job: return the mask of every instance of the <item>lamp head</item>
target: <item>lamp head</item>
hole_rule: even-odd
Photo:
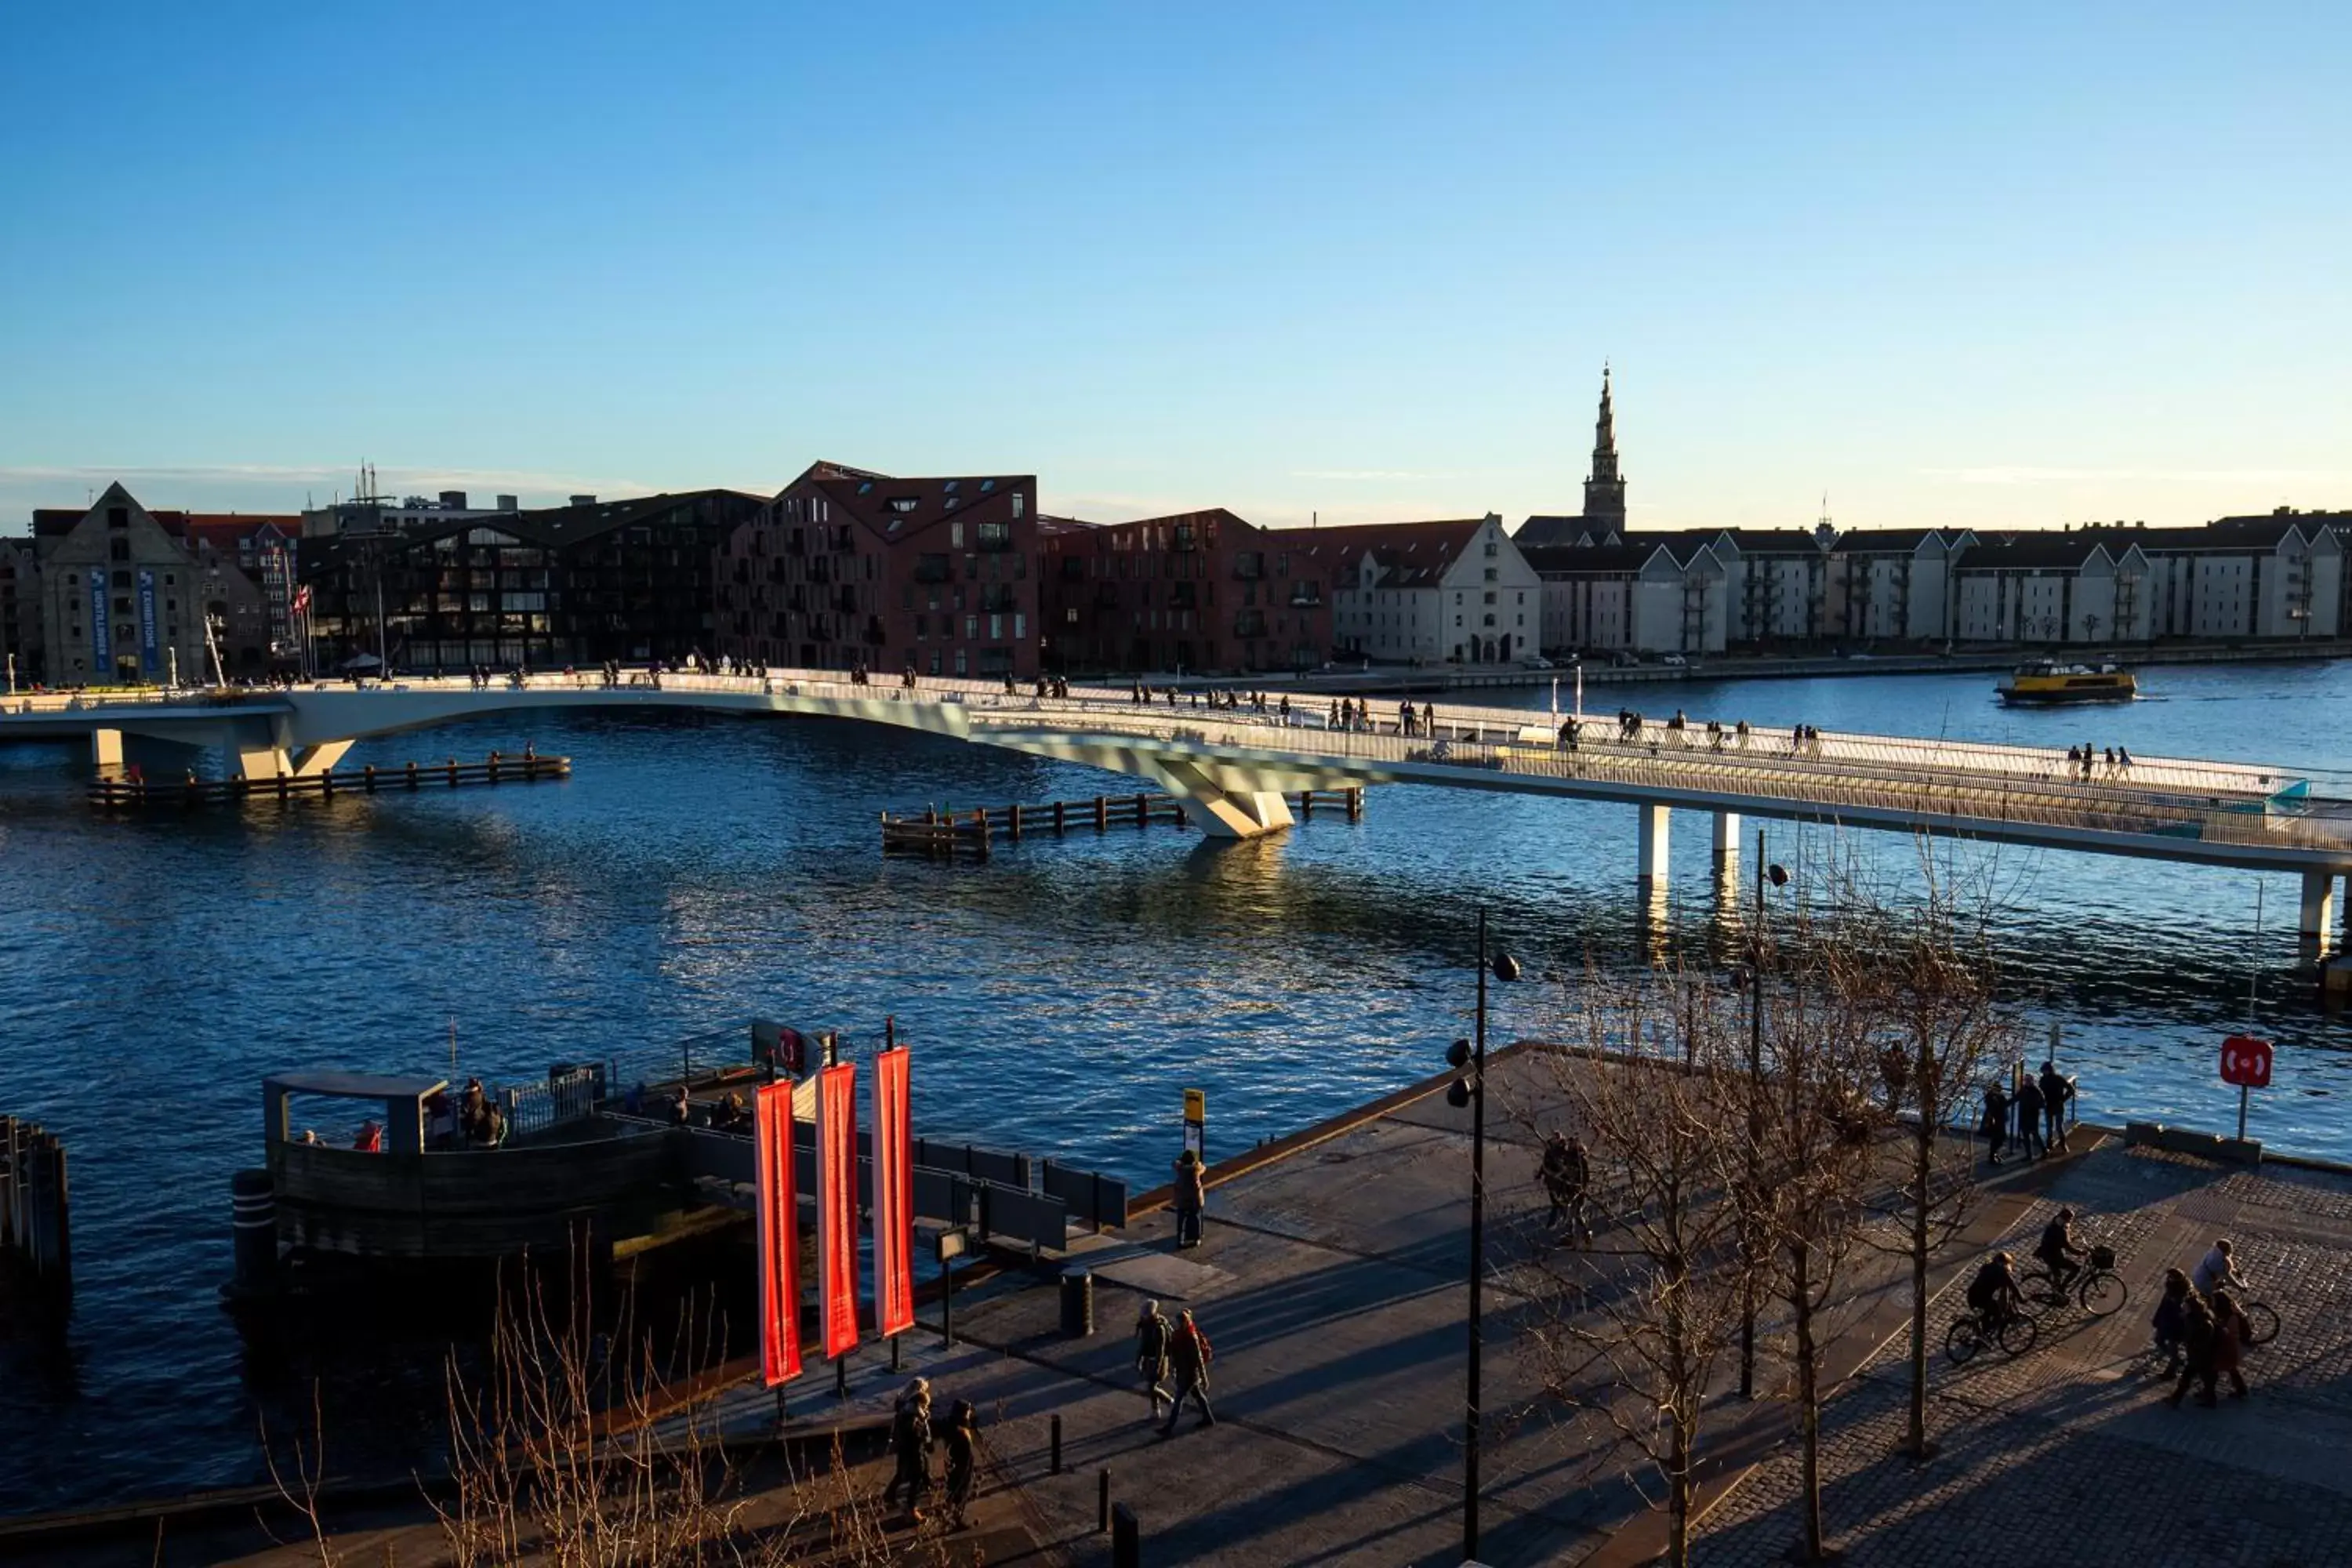
[[[1447,1047],[1446,1059],[1450,1067],[1460,1068],[1467,1065],[1470,1059],[1472,1051],[1471,1042],[1465,1038],[1457,1038]]]

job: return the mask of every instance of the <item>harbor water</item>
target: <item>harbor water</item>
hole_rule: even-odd
[[[565,784],[101,818],[85,804],[86,758],[70,746],[0,746],[0,1108],[62,1133],[72,1157],[78,1295],[63,1333],[0,1342],[12,1419],[0,1425],[0,1513],[254,1481],[260,1417],[279,1430],[309,1404],[253,1375],[251,1352],[214,1292],[230,1270],[229,1173],[259,1159],[261,1076],[299,1065],[520,1079],[765,1015],[805,1029],[837,1028],[861,1060],[890,1015],[914,1047],[917,1131],[1022,1149],[1156,1184],[1175,1152],[1183,1089],[1206,1089],[1213,1159],[1438,1071],[1446,1042],[1465,1029],[1477,910],[1538,979],[1497,992],[1500,1036],[1539,1031],[1570,1005],[1556,976],[1639,963],[1664,946],[1704,958],[1713,910],[1705,816],[1675,818],[1669,927],[1645,930],[1633,895],[1634,812],[1627,807],[1436,789],[1374,789],[1360,825],[1336,813],[1262,842],[1218,845],[1167,827],[1033,837],[977,867],[881,857],[878,810],[1082,798],[1131,781],[917,734],[830,721],[513,714],[362,744],[346,766],[535,748],[574,761]],[[2294,934],[2295,882],[2255,873],[2018,848],[1958,852],[1997,899],[2002,985],[2040,1035],[2054,1020],[2088,1118],[2142,1117],[2227,1131],[2237,1104],[2215,1077],[2219,1040],[2254,1019],[2280,1055],[2250,1130],[2273,1150],[2352,1160],[2352,1025],[2324,1008]],[[2025,712],[1999,708],[1987,674],[1592,688],[1586,710],[1933,735],[2352,769],[2352,666],[2150,668],[2132,706]],[[373,1421],[372,1389],[402,1410],[440,1374],[426,1363],[335,1379],[341,1468],[403,1469],[432,1439],[432,1420]],[[1899,881],[1918,850],[1901,837],[1766,825],[1769,858],[1796,866],[1861,852]]]

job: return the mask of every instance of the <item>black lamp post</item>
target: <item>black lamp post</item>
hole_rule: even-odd
[[[1468,1068],[1467,1078],[1458,1078],[1446,1089],[1447,1102],[1455,1109],[1471,1108],[1473,1127],[1465,1465],[1464,1554],[1466,1560],[1477,1557],[1479,1531],[1482,1352],[1482,1293],[1484,1265],[1484,1176],[1485,1073],[1488,973],[1505,983],[1517,979],[1521,968],[1507,952],[1488,959],[1486,913],[1482,908],[1478,919],[1478,979],[1473,1037],[1455,1040],[1447,1051],[1447,1060],[1454,1068]]]
[[[1764,830],[1758,831],[1756,905],[1750,934],[1750,963],[1748,968],[1751,1023],[1748,1049],[1749,1112],[1746,1155],[1749,1200],[1752,1205],[1761,1184],[1759,1163],[1761,1129],[1760,1083],[1762,1060],[1764,921],[1767,881],[1773,887],[1784,886],[1790,878],[1784,867],[1766,862]],[[1743,1399],[1754,1398],[1756,1304],[1752,1248],[1752,1224],[1743,1226],[1743,1239],[1751,1252],[1743,1288],[1740,1363],[1740,1394]]]

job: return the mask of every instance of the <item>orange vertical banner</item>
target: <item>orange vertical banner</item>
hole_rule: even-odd
[[[755,1100],[755,1151],[762,1375],[770,1388],[798,1375],[802,1370],[799,1317],[797,1201],[793,1146],[793,1121],[790,1081],[762,1086]]]
[[[873,1194],[872,1215],[876,1330],[886,1338],[913,1328],[913,1213],[909,1052],[903,1047],[878,1052],[873,1065]]]
[[[854,1064],[840,1064],[820,1071],[817,1122],[819,1242],[824,1347],[827,1357],[840,1357],[856,1345],[859,1336],[856,1306],[857,1262],[857,1172]]]

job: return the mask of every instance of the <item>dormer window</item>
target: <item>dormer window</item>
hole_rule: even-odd
[[[903,515],[911,513],[918,508],[919,502],[918,498],[901,497],[893,499],[887,503],[893,511]]]

